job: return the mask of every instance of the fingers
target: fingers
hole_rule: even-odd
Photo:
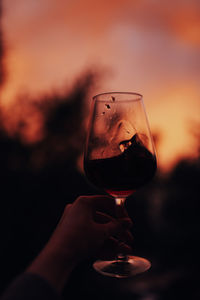
[[[59,222],[59,224],[61,224],[65,218],[71,208],[73,204],[67,204],[65,207],[64,211]]]
[[[64,212],[67,213],[69,211],[73,204],[69,203],[71,204],[67,204],[65,207],[65,208]]]
[[[115,233],[115,237],[120,241],[125,243],[129,245],[132,245],[133,241],[133,237],[129,229],[132,227],[132,221],[129,219],[131,218],[125,218],[117,220],[120,224],[119,227],[116,228],[116,231],[118,228],[118,232]],[[107,225],[110,221],[117,221],[114,219],[108,215],[103,213],[97,212],[95,221],[99,223],[97,224],[103,224]],[[107,232],[108,235],[111,232]],[[106,226],[103,227],[106,228]],[[102,226],[101,229],[103,228]],[[107,228],[106,230],[108,230]]]
[[[110,237],[111,236],[115,236],[121,233],[121,234],[128,230],[132,225],[132,223],[130,219],[129,218],[119,219],[115,219],[109,216],[110,221],[106,223],[102,224],[97,224],[98,227],[99,225],[99,229],[102,233],[103,231],[104,237],[105,239]],[[131,233],[130,235],[129,233],[129,239],[130,237]],[[127,235],[128,237],[128,232]],[[105,215],[104,216],[105,218]]]
[[[122,231],[115,235],[115,238],[118,238],[116,239],[123,243],[125,243],[131,246],[133,245],[134,238],[133,237],[131,232],[129,231],[131,230],[126,230]]]
[[[129,245],[132,245],[134,239],[130,230],[128,230],[132,227],[132,223],[130,219],[129,218],[125,218],[120,220],[111,219],[111,217],[109,217],[110,219],[110,221],[101,225],[105,225],[103,226],[101,226],[101,230],[105,230],[106,232],[105,236],[109,237],[111,236],[116,238],[121,242],[125,243]]]
[[[100,249],[99,253],[97,253],[98,258],[103,259],[109,259],[113,258],[117,254],[118,250],[119,243],[118,242],[116,239],[111,237],[112,238],[107,239],[104,243],[102,248]]]
[[[120,218],[129,217],[124,205],[116,205],[115,210],[115,214],[117,218]]]
[[[109,222],[110,221],[114,219],[113,217],[105,213],[98,211],[96,211],[94,215],[94,221],[100,224],[104,224]]]
[[[129,217],[126,217],[118,219],[118,223],[119,221],[121,225],[124,229],[130,229],[133,225],[132,221]]]
[[[125,243],[121,242],[120,244],[119,242],[117,254],[122,253],[126,255],[127,254],[131,254],[133,251],[132,247],[129,245]]]
[[[80,196],[75,202],[88,208],[90,208],[90,210],[95,211],[95,210],[102,211],[109,213],[109,212],[113,213],[115,210],[115,201],[113,197],[102,195],[97,195],[93,196]]]
[[[102,234],[104,239],[105,240],[114,235],[118,233],[122,228],[121,224],[116,220],[114,219],[110,221],[105,224],[98,224],[99,230]]]
[[[115,200],[114,198],[109,196],[103,195],[97,195],[93,196],[81,196],[74,202],[82,206],[84,206],[91,211],[95,212],[96,211],[100,212],[105,213],[113,217],[122,218],[128,217],[128,214],[124,206],[116,205]]]
[[[113,259],[118,255],[116,254],[122,253],[126,255],[132,253],[132,248],[128,245],[124,243],[120,242],[116,239],[112,237],[105,241],[105,242],[102,248],[98,254],[98,258],[103,259]]]
[[[94,216],[94,221],[98,223],[103,224],[115,219],[116,220],[119,222],[120,222],[121,226],[125,228],[131,228],[133,224],[131,219],[128,217],[126,217],[118,219],[114,218],[111,216],[105,213],[97,211]]]
[[[124,207],[116,206],[114,198],[107,196],[99,195],[94,196],[82,196],[77,199],[74,203],[76,207],[81,213],[81,215],[85,215],[85,220],[91,221],[91,228],[95,229],[97,238],[103,243],[111,238],[112,243],[114,243],[113,237],[117,238],[117,248],[121,247],[122,249],[125,248],[124,251],[130,251],[130,246],[133,241],[132,233],[128,230],[132,227],[132,222],[127,213]],[[118,209],[117,213],[119,218],[116,218],[116,208]],[[112,214],[109,213],[112,212]]]

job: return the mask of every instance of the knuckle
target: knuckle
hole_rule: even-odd
[[[87,204],[91,201],[89,201],[89,196],[79,196],[77,199],[78,202],[85,205],[89,205]]]
[[[71,209],[72,204],[67,204],[64,209],[65,214],[67,211],[69,211],[70,207]]]

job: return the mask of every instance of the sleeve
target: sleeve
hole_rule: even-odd
[[[17,277],[9,286],[4,293],[0,299],[1,300],[63,300],[63,299],[57,292],[46,280],[39,276],[35,274],[27,273],[23,273],[23,274]]]

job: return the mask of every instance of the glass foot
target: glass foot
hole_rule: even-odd
[[[115,260],[107,261],[97,260],[93,265],[94,269],[98,272],[104,275],[112,277],[121,278],[126,278],[131,277],[137,274],[142,273],[146,271],[151,267],[151,263],[146,259],[140,257],[134,256],[129,256],[128,255],[127,260]]]

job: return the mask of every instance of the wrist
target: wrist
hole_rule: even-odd
[[[27,271],[28,272],[36,274],[42,277],[47,280],[50,284],[56,288],[58,292],[61,292],[69,277],[74,268],[77,266],[78,262],[74,257],[70,250],[66,249],[62,249],[54,247],[51,247],[51,245],[47,245],[28,268]]]

